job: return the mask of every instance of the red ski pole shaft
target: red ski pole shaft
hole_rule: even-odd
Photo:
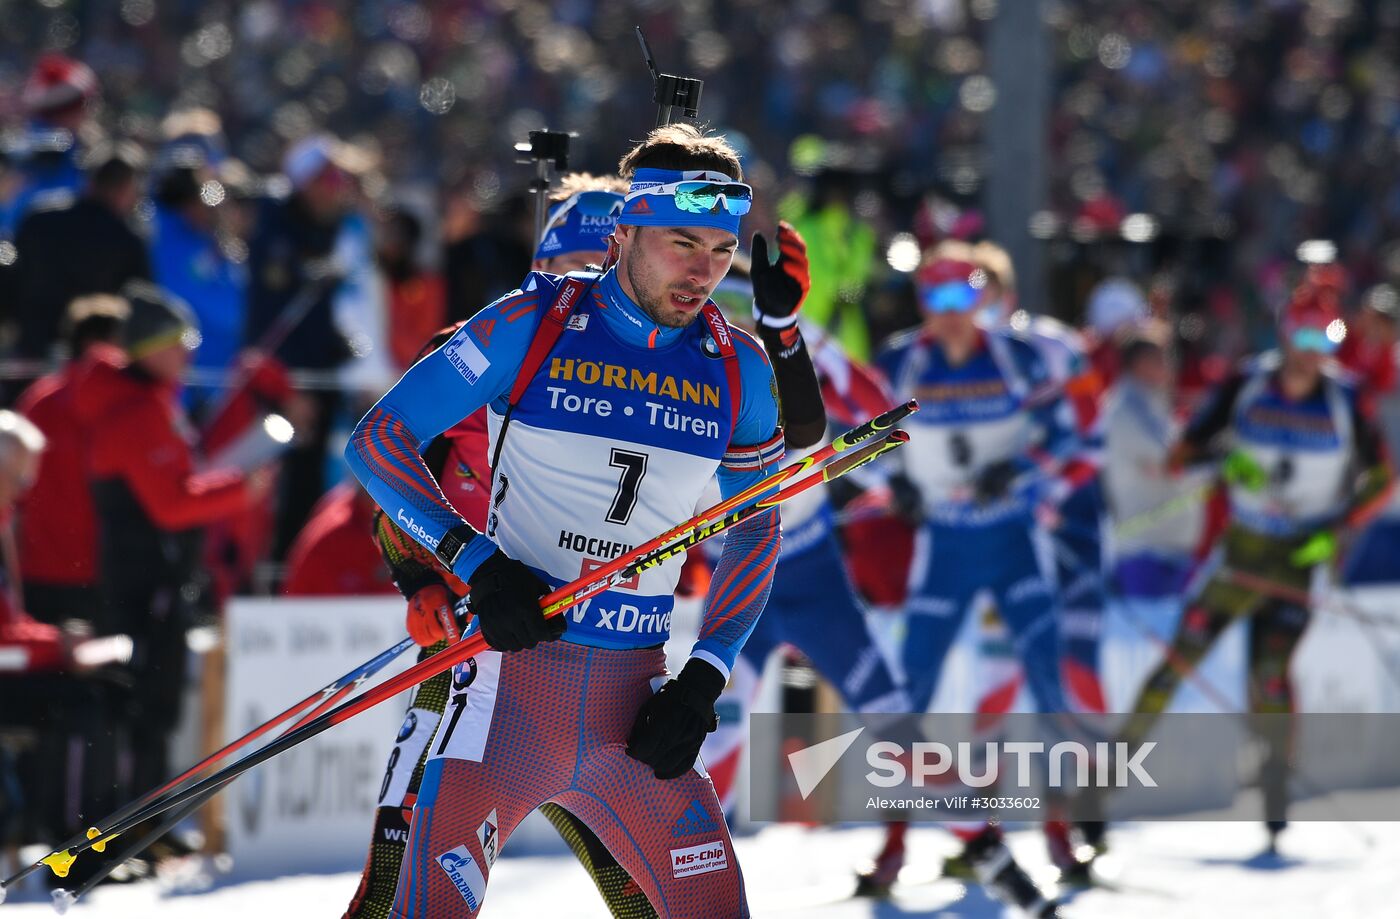
[[[899,421],[918,410],[917,400],[909,400],[849,430],[812,454],[781,469],[772,475],[711,507],[636,548],[632,552],[614,559],[590,572],[588,577],[595,581],[606,581],[630,566],[636,559],[676,542],[691,532],[704,528],[734,510],[750,503],[756,498],[782,487],[784,483],[797,478],[830,459],[891,430]],[[565,585],[546,595],[543,603],[546,613],[550,614],[583,599],[571,585]]]
[[[371,675],[415,644],[412,639],[406,638],[330,683],[206,757],[177,776],[120,808],[100,822],[109,825],[118,823],[229,755],[255,741],[286,720],[300,714],[320,699],[323,710],[332,698],[342,698],[345,694],[342,689],[351,690],[361,684]],[[44,862],[36,861],[0,883],[0,892],[8,888],[43,866]],[[56,849],[54,853],[60,853],[93,838],[91,829],[87,835],[76,834]],[[60,862],[50,865],[60,877],[67,873],[65,867],[59,874]]]
[[[116,850],[111,858],[97,869],[75,890],[70,892],[59,888],[53,891],[55,907],[61,915],[72,905],[101,883],[118,867],[166,835],[217,793],[218,789],[213,789],[195,797],[166,815],[156,828],[136,838],[129,838]],[[280,733],[284,735],[301,728],[339,702],[361,684],[363,680],[338,681],[341,685],[295,722]]]
[[[139,823],[222,786],[252,768],[391,697],[489,648],[484,638],[478,631],[341,705],[206,778],[147,807],[65,851],[52,853],[40,862],[47,863],[55,859],[71,861],[78,853],[106,842]],[[647,553],[641,546],[622,558],[627,580],[632,574],[659,565],[677,553],[817,485],[827,482],[909,441],[907,434],[896,429],[881,439],[858,449],[850,456],[821,469],[794,484],[700,528],[691,528],[680,540]],[[612,579],[597,579],[592,572],[541,598],[540,605],[547,615],[559,615],[567,607],[604,591],[613,583]],[[567,603],[549,603],[551,596],[569,599]]]

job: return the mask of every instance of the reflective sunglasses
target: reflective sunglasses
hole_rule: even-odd
[[[1302,327],[1293,331],[1289,337],[1290,344],[1293,348],[1303,351],[1311,351],[1327,355],[1333,354],[1339,349],[1340,341],[1332,338],[1325,329],[1313,327]]]
[[[613,192],[595,190],[579,192],[565,202],[559,213],[563,214],[575,210],[584,215],[598,217],[620,215],[623,204],[623,196]]]
[[[717,212],[721,208],[732,216],[742,216],[748,213],[752,204],[752,187],[743,183],[719,183],[693,180],[667,184],[634,192],[628,195],[629,200],[638,195],[670,195],[677,208],[683,212],[700,214]]]
[[[972,308],[978,297],[979,291],[966,282],[954,282],[941,284],[921,289],[919,293],[920,302],[924,310],[931,313],[966,312]]]

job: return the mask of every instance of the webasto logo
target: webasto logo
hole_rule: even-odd
[[[411,517],[405,515],[403,508],[399,508],[396,513],[396,522],[400,528],[418,538],[431,547],[436,549],[441,541],[429,533]]]

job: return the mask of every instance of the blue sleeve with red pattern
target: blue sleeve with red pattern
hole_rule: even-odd
[[[452,508],[420,455],[433,439],[485,405],[493,402],[503,412],[509,392],[540,320],[539,302],[552,296],[555,277],[531,273],[523,287],[483,309],[439,349],[420,360],[378,401],[352,432],[344,454],[351,470],[389,517],[422,545],[435,551],[444,533],[467,522]],[[460,555],[453,573],[465,581],[496,547],[486,536],[476,535]]]
[[[754,516],[730,530],[713,575],[697,641],[690,654],[718,669],[726,678],[766,604],[782,540],[777,509]],[[737,332],[734,337],[739,360],[742,393],[741,408],[732,441],[735,446],[758,445],[771,441],[778,429],[778,407],[772,369],[761,347],[748,335]],[[721,494],[726,498],[773,474],[779,466],[777,457],[754,468],[740,469],[722,465],[717,474]]]

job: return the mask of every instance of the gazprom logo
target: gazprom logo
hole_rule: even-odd
[[[464,845],[458,847],[438,857],[437,861],[472,911],[479,910],[485,886],[484,874]]]

